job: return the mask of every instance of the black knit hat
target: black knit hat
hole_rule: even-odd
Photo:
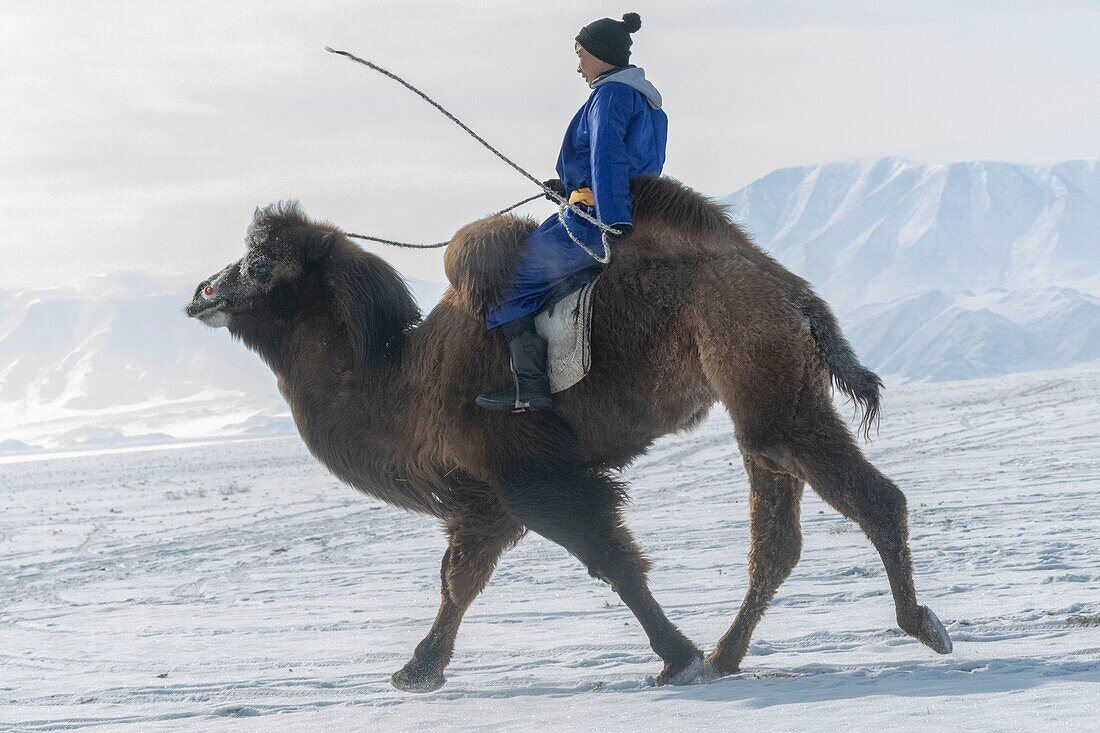
[[[641,26],[640,16],[636,13],[627,13],[622,17],[622,21],[617,21],[607,18],[597,20],[583,27],[576,37],[576,41],[586,50],[597,58],[615,66],[626,66],[629,62],[631,39],[630,34],[636,32]]]

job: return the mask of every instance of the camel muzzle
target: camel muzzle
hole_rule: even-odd
[[[201,282],[191,300],[185,308],[185,312],[188,317],[198,319],[206,325],[217,328],[228,325],[229,314],[222,310],[227,304],[228,300],[221,292],[223,285],[222,281],[225,271],[212,278]]]
[[[200,285],[198,290],[195,295],[185,309],[186,315],[192,318],[201,318],[203,314],[207,314],[225,304],[225,300],[214,295],[210,284],[208,282]]]
[[[226,300],[213,294],[213,290],[209,282],[204,282],[199,287],[189,304],[185,307],[185,312],[188,317],[200,320],[203,324],[213,328],[227,327],[230,315],[221,308],[226,305]]]
[[[200,283],[185,310],[187,317],[196,318],[213,327],[222,327],[228,324],[228,314],[220,310],[239,295],[239,261],[226,267],[221,271]]]

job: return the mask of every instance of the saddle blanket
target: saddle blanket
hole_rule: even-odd
[[[548,374],[552,393],[558,393],[576,384],[588,374],[591,363],[591,333],[592,295],[598,276],[537,315],[535,319],[536,332],[548,342]]]

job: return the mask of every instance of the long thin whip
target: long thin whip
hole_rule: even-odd
[[[604,248],[604,255],[600,256],[590,250],[566,228],[571,240],[598,261],[606,263],[609,258],[606,235],[611,234],[617,236],[623,232],[606,225],[571,203],[567,199],[548,187],[505,155],[429,96],[397,75],[380,66],[346,51],[325,47],[328,52],[345,57],[369,68],[399,83],[427,102],[490,151],[520,174],[539,187],[547,197],[559,204],[559,217],[564,225],[564,212],[566,208],[601,231]],[[391,243],[391,240],[380,240],[376,238],[360,237],[366,239]],[[427,247],[421,245],[417,248],[435,248],[443,243]],[[395,243],[400,246],[405,243]]]

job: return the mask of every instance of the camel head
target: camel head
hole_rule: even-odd
[[[290,322],[307,306],[326,311],[338,325],[342,325],[357,363],[363,367],[383,356],[419,318],[419,311],[402,277],[384,260],[353,245],[337,227],[311,220],[294,201],[257,208],[245,238],[246,255],[199,283],[185,313],[211,327],[225,327],[249,343],[249,335],[261,332],[268,337]]]
[[[295,201],[257,208],[245,238],[246,252],[244,256],[200,283],[186,309],[187,315],[213,327],[230,327],[234,320],[284,318],[292,314],[303,277],[309,265],[327,256],[337,235],[333,228],[315,224],[306,217]]]

